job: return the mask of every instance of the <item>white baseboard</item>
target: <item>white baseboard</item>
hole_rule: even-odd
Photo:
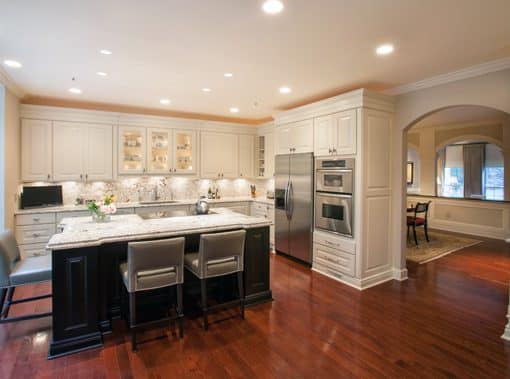
[[[509,323],[506,325],[504,333],[501,337],[501,338],[505,340],[510,341],[510,320]]]
[[[407,268],[403,269],[393,268],[393,279],[400,281],[404,281],[408,279],[408,272]]]
[[[312,267],[312,270],[349,286],[361,291],[378,285],[383,283],[394,279],[394,274],[392,269],[369,277],[361,279],[355,278],[347,275],[343,275],[328,271],[321,268],[316,267]],[[406,279],[407,277],[407,269],[406,272]]]
[[[508,234],[504,229],[500,228],[496,228],[478,225],[472,225],[463,223],[453,222],[438,220],[431,220],[428,226],[432,229],[442,230],[452,232],[495,239],[501,240],[505,240]]]

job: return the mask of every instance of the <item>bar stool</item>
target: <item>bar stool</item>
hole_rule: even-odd
[[[243,262],[246,230],[235,231],[210,234],[202,234],[200,238],[199,252],[185,255],[185,267],[193,274],[200,279],[201,285],[201,302],[204,324],[204,329],[208,331],[208,311],[220,307],[225,307],[238,302],[240,308],[241,318],[244,319],[244,300],[243,277]],[[237,272],[237,276],[239,295],[239,301],[234,301],[217,305],[212,307],[207,307],[207,279],[231,274]]]
[[[183,304],[182,293],[185,239],[182,237],[162,240],[128,243],[128,253],[127,262],[121,263],[119,267],[123,282],[129,294],[129,315],[132,347],[132,351],[137,351],[136,333],[137,329],[152,324],[158,324],[177,318],[180,338],[183,338]],[[177,317],[168,317],[154,321],[136,323],[136,293],[138,292],[176,286],[177,304]]]
[[[13,233],[9,230],[0,233],[0,324],[4,323],[34,319],[43,317],[52,316],[51,312],[33,314],[8,318],[11,305],[16,304],[44,299],[52,296],[52,294],[47,294],[23,299],[13,300],[14,291],[18,286],[50,281],[52,272],[51,263],[51,255],[21,259],[18,245]]]

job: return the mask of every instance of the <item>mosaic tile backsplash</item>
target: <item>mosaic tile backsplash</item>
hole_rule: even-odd
[[[217,189],[221,197],[241,197],[250,196],[250,185],[255,185],[257,190],[257,196],[265,197],[267,190],[274,191],[274,180],[254,180],[240,179],[230,180],[226,179],[220,180],[214,180],[179,177],[162,177],[153,176],[149,177],[140,177],[126,178],[111,182],[65,182],[59,183],[63,188],[63,201],[65,206],[75,204],[77,198],[96,200],[100,199],[104,193],[111,192],[116,195],[118,203],[137,202],[150,199],[156,188],[159,199],[164,200],[181,200],[198,199],[201,195],[207,195],[208,188]],[[45,185],[48,183],[34,183],[31,185]]]

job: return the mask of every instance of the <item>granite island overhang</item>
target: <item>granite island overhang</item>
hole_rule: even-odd
[[[120,305],[122,285],[119,270],[119,263],[126,260],[127,252],[127,244],[131,241],[151,240],[184,236],[186,240],[185,253],[197,251],[201,234],[240,229],[247,230],[246,238],[243,271],[245,299],[247,306],[272,300],[269,277],[269,226],[271,222],[267,219],[248,216],[225,209],[215,208],[214,214],[185,216],[145,220],[137,215],[126,215],[112,216],[110,222],[100,223],[93,222],[91,217],[68,218],[63,219],[59,227],[62,231],[51,238],[46,248],[52,251],[53,319],[53,336],[49,350],[49,357],[53,358],[103,345],[103,335],[112,332],[112,319],[120,317]],[[233,292],[227,286],[221,285],[228,291]],[[185,279],[185,297],[187,284]]]

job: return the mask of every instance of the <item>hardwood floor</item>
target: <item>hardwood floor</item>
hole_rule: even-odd
[[[245,322],[238,319],[237,309],[211,316],[212,323],[208,332],[204,332],[198,319],[185,319],[185,337],[181,341],[174,332],[163,338],[155,338],[164,333],[161,329],[146,332],[141,338],[149,341],[139,345],[138,354],[131,353],[127,330],[123,321],[115,322],[115,333],[105,337],[105,348],[86,352],[50,361],[46,360],[48,341],[51,335],[50,318],[0,326],[0,378],[9,378],[178,378],[345,378],[397,377],[498,378],[510,377],[510,343],[500,338],[506,322],[510,276],[510,246],[498,241],[485,240],[482,244],[462,250],[425,265],[410,267],[410,280],[401,283],[394,281],[360,292],[327,278],[283,257],[275,256],[271,259],[271,275],[275,302],[247,309]],[[19,305],[16,313],[49,309],[49,301]],[[21,289],[17,296],[43,293],[47,288],[43,285]]]

